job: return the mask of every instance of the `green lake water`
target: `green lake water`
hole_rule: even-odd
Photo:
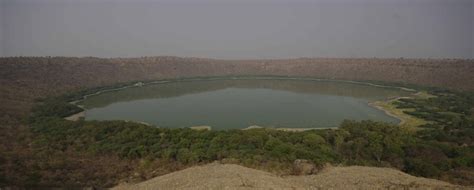
[[[225,80],[185,81],[148,85],[103,93],[88,97],[80,103],[86,108],[85,120],[127,120],[144,122],[158,126],[174,128],[207,125],[214,129],[239,129],[254,125],[267,127],[304,128],[316,128],[337,127],[344,119],[359,120],[371,120],[398,123],[397,119],[387,115],[383,112],[368,105],[370,101],[381,100],[393,97],[407,95],[411,93],[395,88],[384,88],[352,83],[308,80],[256,79],[243,79]]]

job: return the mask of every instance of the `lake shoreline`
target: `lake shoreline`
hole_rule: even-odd
[[[382,101],[378,101],[370,102],[368,105],[385,112],[385,114],[391,116],[400,120],[398,126],[405,127],[412,129],[416,129],[418,126],[430,123],[425,120],[424,120],[407,114],[403,112],[408,110],[404,109],[400,109],[396,107],[393,103],[401,99],[406,99],[421,98],[421,99],[434,97],[436,97],[423,91],[417,91],[417,92],[413,94],[410,96],[405,96],[395,97],[388,100]]]
[[[85,114],[87,110],[82,106],[78,104],[91,96],[99,95],[103,93],[137,87],[138,88],[146,85],[161,84],[175,82],[182,82],[203,81],[226,80],[296,80],[307,81],[338,82],[356,84],[378,87],[379,88],[394,88],[399,89],[405,91],[416,92],[416,90],[398,86],[393,86],[381,85],[368,82],[364,82],[345,80],[323,79],[316,78],[294,77],[277,77],[279,76],[270,77],[264,76],[260,77],[256,76],[252,77],[221,77],[199,78],[187,78],[175,80],[159,80],[148,82],[138,82],[130,85],[118,87],[118,88],[105,89],[84,95],[79,99],[69,102],[69,103],[80,107],[85,110],[63,118],[72,121],[76,121],[81,118],[85,118]],[[394,118],[398,119],[399,121],[398,126],[403,124],[407,121],[403,118],[389,111],[378,105],[374,101],[367,104],[372,107],[382,111],[387,115]],[[303,131],[316,129],[320,129],[333,128],[331,127],[325,127],[323,128],[273,128],[275,129],[285,131]]]
[[[390,116],[399,120],[398,124],[396,125],[400,126],[404,125],[407,121],[405,118],[400,115],[394,113],[390,110],[383,107],[381,104],[389,104],[394,101],[396,101],[402,98],[408,98],[406,97],[396,97],[394,98],[389,100],[381,101],[377,101],[369,102],[368,105],[379,110],[384,112],[386,115]]]

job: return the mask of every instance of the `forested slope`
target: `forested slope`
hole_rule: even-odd
[[[360,165],[396,168],[413,175],[434,178],[462,185],[473,185],[474,161],[474,122],[473,117],[474,97],[471,92],[463,92],[429,89],[430,98],[401,99],[394,104],[398,108],[409,109],[405,113],[430,122],[415,131],[403,127],[368,121],[356,122],[347,120],[337,129],[316,130],[296,133],[266,129],[218,131],[194,131],[190,129],[168,129],[121,121],[65,121],[63,117],[81,110],[67,102],[86,93],[96,90],[91,88],[137,81],[177,78],[238,75],[258,75],[293,76],[409,84],[447,88],[457,90],[473,90],[473,62],[469,60],[416,60],[394,59],[304,59],[282,60],[220,60],[189,58],[165,57],[119,59],[83,58],[50,58],[25,57],[21,58],[0,58],[0,186],[13,187],[112,187],[123,181],[134,182],[141,181],[192,166],[227,160],[253,168],[282,172],[286,174],[298,173],[291,165],[298,159],[308,160],[318,167],[326,163],[349,165]],[[34,99],[53,96],[38,103]],[[90,89],[86,92],[77,93],[79,89]],[[67,96],[61,96],[67,92],[77,92]],[[29,117],[21,117],[32,111]]]
[[[333,79],[375,81],[410,84],[441,87],[458,90],[474,90],[474,60],[445,59],[441,60],[431,59],[348,59],[326,58],[307,58],[280,60],[223,60],[196,58],[167,57],[117,58],[99,58],[87,57],[83,58],[63,57],[14,57],[0,58],[0,103],[3,107],[0,114],[15,116],[25,114],[31,107],[34,99],[52,95],[57,95],[75,90],[133,81],[202,76],[259,75],[298,76]]]

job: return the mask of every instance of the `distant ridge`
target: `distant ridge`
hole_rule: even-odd
[[[415,85],[439,87],[457,90],[474,90],[474,61],[459,59],[409,59],[399,58],[395,59],[369,58],[308,58],[286,59],[238,60],[226,60],[202,58],[187,58],[172,56],[158,56],[154,57],[129,58],[61,57],[6,57],[0,58],[0,103],[4,108],[0,114],[19,115],[27,113],[31,107],[34,99],[57,95],[82,89],[135,81],[143,81],[178,78],[220,76],[290,76],[362,81],[376,81],[388,83],[398,83]]]

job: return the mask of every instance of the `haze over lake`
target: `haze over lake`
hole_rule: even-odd
[[[206,125],[216,129],[237,129],[255,125],[266,127],[301,128],[314,128],[337,127],[344,119],[361,120],[370,120],[398,123],[398,119],[392,117],[379,110],[368,105],[370,101],[381,100],[398,96],[407,95],[409,92],[394,88],[383,88],[366,85],[337,82],[301,80],[281,80],[242,79],[234,80],[188,81],[149,85],[104,93],[95,96],[91,96],[81,103],[86,107],[86,120],[127,120],[144,122],[158,126],[174,128]]]

